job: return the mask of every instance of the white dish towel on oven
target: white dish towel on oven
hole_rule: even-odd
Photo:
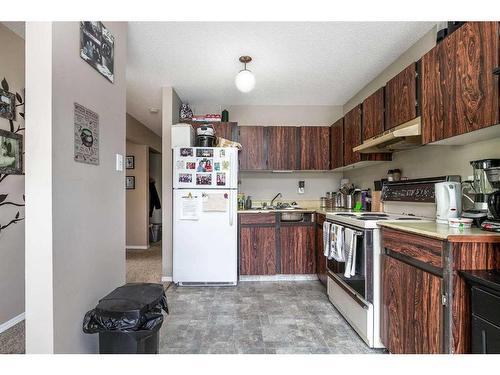
[[[323,235],[324,251],[324,255],[325,257],[329,257],[330,253],[330,239],[331,223],[325,220],[323,224]]]
[[[334,259],[339,262],[345,262],[345,255],[343,243],[344,243],[344,227],[336,224],[331,224],[330,245],[330,252],[329,259]]]
[[[344,240],[345,262],[345,270],[344,275],[347,279],[355,275],[356,261],[357,232],[349,228],[345,228],[344,233]]]

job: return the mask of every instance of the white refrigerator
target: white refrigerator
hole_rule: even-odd
[[[238,150],[234,148],[173,147],[173,281],[181,285],[236,285],[238,275],[237,268],[237,194],[238,172]]]

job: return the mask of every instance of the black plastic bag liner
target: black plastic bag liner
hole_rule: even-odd
[[[168,313],[167,299],[162,284],[146,283],[129,283],[116,289],[100,300],[96,308],[86,313],[83,324],[83,331],[86,333],[95,333],[107,331],[114,331],[129,332],[143,330],[151,330],[162,324],[163,320],[162,310]]]

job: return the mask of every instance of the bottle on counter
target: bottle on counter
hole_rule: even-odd
[[[244,210],[245,208],[245,194],[241,193],[239,193],[238,196],[238,210]]]
[[[247,210],[252,208],[252,203],[251,196],[248,196],[246,199],[245,203],[244,208],[247,209]]]

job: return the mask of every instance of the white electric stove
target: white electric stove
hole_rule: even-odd
[[[392,182],[384,184],[382,191],[383,212],[342,212],[328,213],[326,217],[327,221],[338,226],[351,229],[357,233],[356,240],[356,251],[355,274],[346,278],[344,273],[345,263],[331,259],[327,260],[328,278],[327,288],[329,299],[370,348],[384,348],[380,338],[381,280],[381,258],[382,252],[380,228],[378,224],[383,221],[408,222],[415,222],[434,221],[436,210],[434,191],[435,183],[446,181],[456,181],[459,176],[444,176],[440,177]]]

